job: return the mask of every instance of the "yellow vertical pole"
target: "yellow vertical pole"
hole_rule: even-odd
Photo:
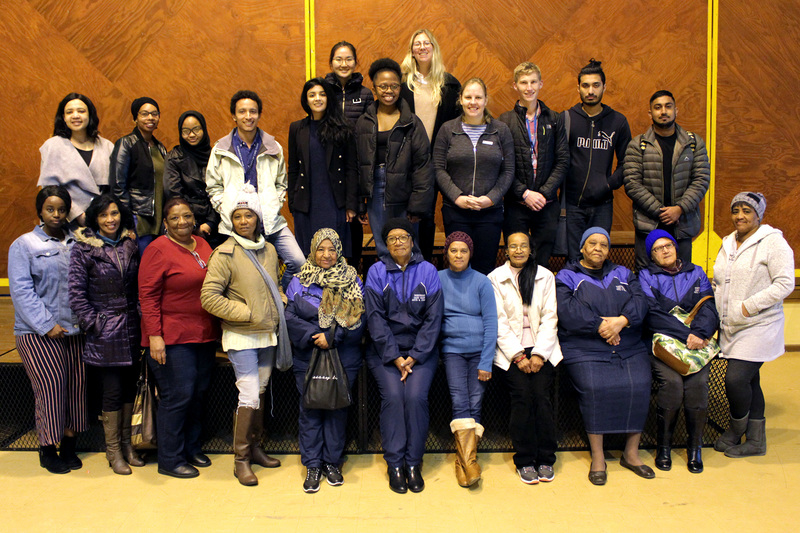
[[[315,8],[315,4],[314,0],[304,0],[305,30],[305,52],[306,80],[315,77],[315,19],[314,14]]]

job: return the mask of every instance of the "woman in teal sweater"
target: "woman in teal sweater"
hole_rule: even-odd
[[[470,268],[469,261],[473,254],[473,242],[468,234],[461,232],[453,232],[446,238],[445,247],[449,268],[439,272],[444,300],[444,311],[441,332],[441,356],[444,361],[452,402],[453,417],[451,428],[455,436],[457,452],[455,466],[457,482],[464,487],[468,487],[480,480],[481,470],[476,459],[477,440],[484,434],[481,422],[481,406],[486,381],[490,380],[497,339],[497,312],[492,284],[486,276]]]

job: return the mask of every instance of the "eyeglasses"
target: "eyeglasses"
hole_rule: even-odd
[[[182,128],[180,133],[184,136],[188,136],[191,134],[199,135],[203,130],[202,126],[197,126],[191,129],[187,128]]]
[[[355,64],[355,61],[356,62],[354,57],[334,57],[332,61],[332,63],[341,64]]]
[[[401,86],[399,83],[393,83],[389,84],[381,84],[374,87],[382,92],[395,92],[399,90]]]
[[[429,41],[419,41],[413,43],[412,48],[416,49],[423,48],[427,48],[431,46],[433,44]]]
[[[206,269],[207,265],[205,261],[201,258],[197,252],[193,251],[189,252],[191,253],[197,262],[201,269]]]
[[[154,118],[158,118],[160,116],[160,112],[158,111],[149,112],[147,111],[139,111],[138,116],[142,118],[146,118],[149,116]]]
[[[411,239],[411,235],[406,233],[405,235],[391,236],[387,237],[386,242],[390,245],[401,244],[405,244]]]
[[[661,246],[653,247],[652,250],[653,253],[660,253],[668,251],[674,249],[674,243],[673,245],[672,241]]]

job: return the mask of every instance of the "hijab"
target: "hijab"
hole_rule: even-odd
[[[185,154],[192,158],[196,163],[199,169],[203,172],[207,166],[211,151],[210,139],[208,133],[205,119],[203,115],[196,111],[191,110],[183,113],[179,118],[178,124],[180,144]],[[196,118],[199,122],[203,130],[203,137],[197,145],[193,146],[187,141],[183,137],[180,130],[182,129],[184,121],[190,116]]]

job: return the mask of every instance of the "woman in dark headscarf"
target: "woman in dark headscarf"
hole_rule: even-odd
[[[183,113],[178,120],[180,143],[171,150],[166,159],[164,174],[164,190],[166,198],[181,197],[188,201],[196,219],[196,233],[206,239],[213,249],[222,242],[218,234],[219,215],[210,203],[205,184],[205,171],[211,151],[211,146],[204,116],[200,112],[190,110]]]
[[[288,332],[292,341],[294,357],[294,372],[298,389],[302,397],[305,377],[314,348],[326,349],[330,346],[335,346],[351,387],[362,364],[360,344],[364,328],[362,317],[364,306],[361,282],[354,267],[348,265],[343,255],[342,243],[337,233],[332,228],[322,228],[315,233],[310,244],[311,251],[300,273],[293,278],[287,289],[288,304],[285,312]],[[299,413],[299,441],[302,464],[307,467],[307,476],[303,486],[304,492],[317,492],[320,479],[324,474],[329,485],[338,486],[344,482],[340,469],[345,440],[347,409],[327,410],[304,408],[301,397]]]

